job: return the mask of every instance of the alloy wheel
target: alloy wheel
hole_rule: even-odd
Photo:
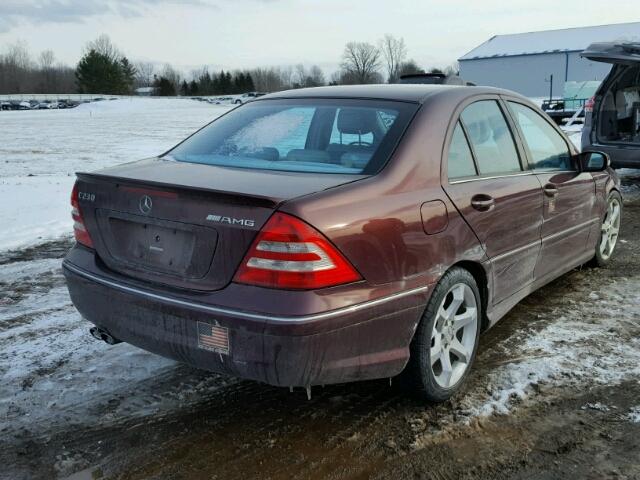
[[[601,238],[599,246],[599,251],[601,256],[604,260],[608,260],[611,256],[617,243],[620,225],[620,216],[621,208],[619,200],[616,198],[611,198],[608,204],[607,211],[601,227]]]
[[[438,385],[443,388],[451,388],[462,378],[470,363],[474,351],[478,326],[478,310],[475,296],[472,289],[464,283],[458,283],[451,287],[445,296],[438,309],[431,336],[430,356],[431,368],[435,379]]]

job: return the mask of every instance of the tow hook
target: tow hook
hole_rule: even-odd
[[[114,345],[122,342],[122,341],[114,337],[107,331],[101,328],[97,327],[93,327],[89,329],[91,334],[95,339],[101,340],[110,345]]]

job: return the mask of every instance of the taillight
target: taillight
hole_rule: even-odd
[[[584,107],[585,113],[589,113],[593,112],[593,110],[595,102],[595,97],[592,97],[587,100],[586,101]]]
[[[235,282],[273,288],[294,289],[317,289],[356,281],[361,279],[360,275],[328,239],[315,229],[303,221],[290,215],[277,212],[268,221],[257,236],[234,277]]]
[[[71,196],[72,216],[74,223],[73,227],[74,229],[74,234],[76,241],[90,248],[93,248],[93,243],[84,223],[80,209],[78,199],[78,193],[77,182],[73,187]]]

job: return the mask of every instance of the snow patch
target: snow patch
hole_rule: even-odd
[[[640,404],[639,406],[633,407],[630,411],[627,417],[633,423],[640,423]]]
[[[508,413],[514,405],[529,397],[538,386],[547,384],[570,385],[617,384],[630,377],[640,377],[640,339],[637,334],[640,326],[637,320],[637,313],[623,306],[640,304],[640,279],[634,278],[616,281],[601,290],[596,316],[580,310],[568,311],[541,330],[530,335],[517,350],[509,352],[516,360],[493,370],[487,377],[490,397],[470,407],[468,413],[472,416],[484,416]]]
[[[69,198],[76,171],[90,171],[162,153],[199,128],[231,108],[183,99],[140,99],[134,98],[83,104],[73,109],[37,111],[3,111],[0,115],[0,130],[3,136],[0,144],[0,223],[2,230],[0,237],[0,251],[19,248],[71,233],[72,226]]]

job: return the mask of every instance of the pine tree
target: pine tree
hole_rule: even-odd
[[[136,68],[130,63],[126,57],[122,57],[120,60],[121,76],[122,82],[121,89],[120,93],[127,94],[131,94],[137,72]]]
[[[77,66],[75,74],[80,93],[109,94],[120,94],[124,83],[122,67],[119,61],[113,60],[106,55],[99,53],[95,50],[91,49],[81,59]]]
[[[176,90],[174,84],[168,79],[163,76],[161,76],[155,80],[153,85],[156,91],[156,94],[160,96],[176,96]]]
[[[255,91],[255,87],[253,79],[250,73],[247,73],[245,76],[246,87],[246,91]]]
[[[183,81],[180,88],[180,95],[184,96],[188,96],[190,93],[189,85],[187,84],[186,80],[183,80]]]
[[[226,88],[226,92],[224,93],[233,93],[233,85],[232,76],[230,72],[226,72],[224,82]]]
[[[192,80],[189,85],[189,95],[198,95],[199,88],[198,87],[198,82],[195,81],[197,80]]]

